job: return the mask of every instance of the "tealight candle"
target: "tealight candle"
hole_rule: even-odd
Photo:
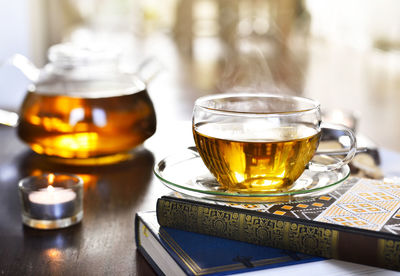
[[[22,207],[22,217],[23,223],[34,228],[47,229],[63,228],[79,222],[83,218],[82,203],[83,183],[82,179],[77,176],[69,174],[47,174],[45,175],[33,176],[22,179],[19,184],[19,188]]]
[[[29,196],[29,200],[31,203],[31,215],[43,219],[58,219],[70,216],[73,212],[73,201],[76,197],[76,195],[71,189],[55,188],[51,185],[46,188],[33,192]]]

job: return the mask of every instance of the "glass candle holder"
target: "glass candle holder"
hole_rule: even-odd
[[[78,176],[70,174],[54,174],[44,174],[36,176],[30,176],[22,179],[19,183],[19,192],[22,209],[22,220],[25,225],[35,228],[42,229],[53,229],[64,228],[75,224],[81,221],[83,217],[83,180]]]

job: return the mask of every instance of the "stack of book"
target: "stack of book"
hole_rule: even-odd
[[[400,179],[382,180],[375,180],[360,178],[350,178],[333,192],[300,202],[273,204],[236,204],[197,199],[183,196],[176,193],[158,199],[156,213],[137,213],[136,218],[136,235],[138,248],[159,274],[176,275],[185,275],[226,274],[268,270],[269,275],[292,272],[301,273],[303,268],[308,274],[317,273],[322,268],[324,275],[334,274],[339,275],[358,273],[388,275],[400,270]]]

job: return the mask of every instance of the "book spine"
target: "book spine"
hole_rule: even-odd
[[[288,220],[281,216],[276,216],[259,212],[247,212],[238,208],[232,208],[185,200],[163,197],[157,201],[157,218],[160,226],[169,227],[194,232],[261,245],[284,249],[327,258],[331,258],[395,270],[400,270],[400,243],[399,239],[381,238],[371,235],[361,235],[352,229],[348,231],[337,229],[328,224],[321,225],[312,221],[308,222]]]
[[[142,255],[151,266],[157,274],[158,275],[165,275],[155,262],[153,260],[150,256],[146,250],[142,245],[140,238],[140,232],[142,227],[140,226],[145,226],[145,224],[138,212],[135,216],[135,225],[134,229],[135,233],[135,238],[136,248]],[[151,232],[150,233],[151,235],[155,235]]]

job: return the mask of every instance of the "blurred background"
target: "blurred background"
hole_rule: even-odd
[[[400,151],[400,2],[395,0],[330,0],[326,1],[310,0],[99,0],[0,0],[0,37],[2,42],[0,48],[0,108],[17,110],[23,100],[29,81],[16,69],[6,65],[6,59],[16,53],[24,54],[39,68],[47,63],[47,51],[50,46],[58,43],[70,41],[82,44],[97,44],[120,49],[123,53],[123,63],[134,68],[149,57],[156,58],[163,67],[162,73],[149,84],[149,92],[154,102],[160,125],[182,120],[190,120],[194,100],[199,96],[220,92],[262,92],[303,95],[320,101],[323,110],[340,109],[357,115],[359,119],[357,129],[382,147]]]

